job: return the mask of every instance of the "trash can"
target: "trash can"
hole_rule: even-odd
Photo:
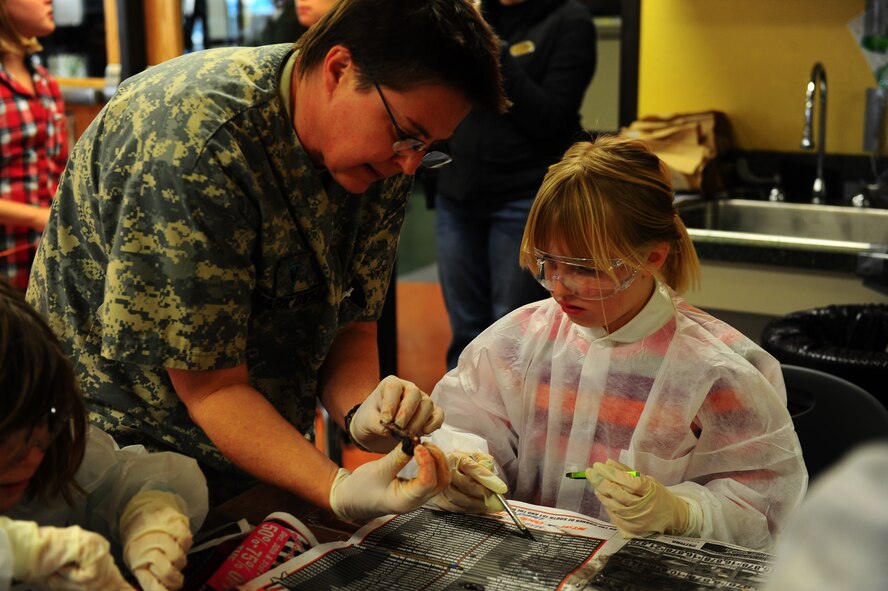
[[[888,304],[864,304],[860,305],[835,305],[795,312],[772,320],[764,327],[761,337],[762,347],[782,363],[816,369],[838,376],[858,385],[868,391],[888,408]]]

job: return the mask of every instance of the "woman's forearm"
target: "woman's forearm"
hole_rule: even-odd
[[[30,205],[11,201],[4,199],[0,199],[0,223],[19,226],[23,226],[31,228],[41,232],[43,231],[48,221],[50,213],[50,208]]]

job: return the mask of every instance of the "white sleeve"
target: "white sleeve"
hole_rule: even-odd
[[[73,505],[69,505],[61,496],[44,501],[34,499],[8,510],[8,517],[36,522],[43,526],[66,527],[73,524],[98,533],[119,544],[118,524],[121,514],[132,497],[144,490],[161,490],[177,494],[183,502],[183,512],[188,517],[191,530],[197,532],[208,512],[208,491],[205,478],[194,459],[177,453],[169,452],[149,452],[142,446],[118,447],[113,438],[92,425],[88,430],[85,456],[75,477],[84,494],[76,493]],[[0,591],[9,589],[12,573],[10,544],[4,531],[0,527]]]
[[[90,427],[85,458],[77,475],[77,482],[87,491],[84,527],[107,535],[110,539],[119,542],[118,521],[126,505],[135,494],[144,490],[168,491],[179,495],[185,503],[184,512],[189,519],[192,531],[197,531],[202,524],[208,510],[208,491],[205,478],[195,459],[173,452],[150,452],[140,445],[119,448],[112,437],[95,427]]]
[[[517,436],[510,426],[499,382],[508,372],[497,371],[494,365],[496,357],[490,350],[496,345],[495,330],[500,321],[481,334],[466,347],[459,359],[458,366],[446,374],[435,386],[431,395],[432,401],[444,411],[445,419],[444,424],[424,440],[436,445],[446,453],[456,451],[479,451],[490,454],[494,459],[498,473],[512,490],[515,482],[507,470],[511,467],[513,477],[517,472]],[[403,478],[414,478],[418,472],[415,462],[410,462],[398,475]]]
[[[444,410],[446,423],[433,434],[432,441],[447,451],[482,451],[493,456],[500,474],[511,490],[515,486],[518,460],[518,434],[513,429],[506,403],[503,398],[505,391],[512,391],[511,373],[495,366],[499,356],[490,350],[498,344],[493,331],[487,331],[472,342],[464,351],[456,368],[445,375],[432,392],[432,400]],[[516,397],[520,399],[520,388]]]
[[[475,434],[467,432],[446,423],[431,435],[430,441],[442,449],[445,453],[453,451],[480,451],[486,453],[490,453],[488,447],[487,440]]]
[[[11,583],[13,566],[12,561],[12,550],[10,542],[4,529],[0,526],[0,591],[9,591]]]
[[[702,431],[688,462],[681,482],[668,487],[670,491],[699,505],[700,529],[694,534],[701,537],[731,542],[758,549],[772,550],[777,535],[783,529],[790,514],[801,500],[807,486],[807,477],[798,440],[781,394],[756,371],[725,372],[731,379],[723,379],[721,393],[728,393],[727,402],[708,403],[696,414],[702,423]]]
[[[476,435],[460,430],[445,423],[429,436],[423,438],[423,443],[431,443],[440,448],[445,454],[456,451],[481,451],[485,453],[490,453],[488,448],[487,441]],[[418,474],[418,467],[412,459],[398,474],[399,478],[410,479],[415,478]]]

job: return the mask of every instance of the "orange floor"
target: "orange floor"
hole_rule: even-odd
[[[424,391],[430,393],[437,382],[446,372],[445,354],[451,334],[439,283],[398,282],[396,298],[397,320],[398,376],[415,383]],[[364,452],[346,444],[343,449],[343,466],[351,470],[369,460],[379,458],[378,454]],[[324,441],[322,427],[319,423],[318,442]]]

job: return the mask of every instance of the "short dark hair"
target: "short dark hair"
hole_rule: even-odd
[[[60,343],[42,318],[25,300],[23,294],[0,278],[0,436],[35,427],[45,420],[51,408],[55,408],[57,414],[69,423],[53,441],[45,452],[44,458],[31,480],[27,494],[45,499],[59,494],[70,503],[75,492],[80,490],[73,478],[84,457],[87,423],[86,413],[82,395],[77,386],[72,367]]]
[[[303,76],[321,64],[331,48],[339,44],[348,48],[358,66],[361,87],[372,86],[371,77],[381,84],[399,90],[406,90],[424,84],[439,84],[450,87],[461,93],[474,106],[497,112],[504,112],[510,104],[503,91],[499,42],[496,36],[475,7],[466,0],[340,0],[323,18],[306,32],[296,43],[299,53],[299,76]]]

